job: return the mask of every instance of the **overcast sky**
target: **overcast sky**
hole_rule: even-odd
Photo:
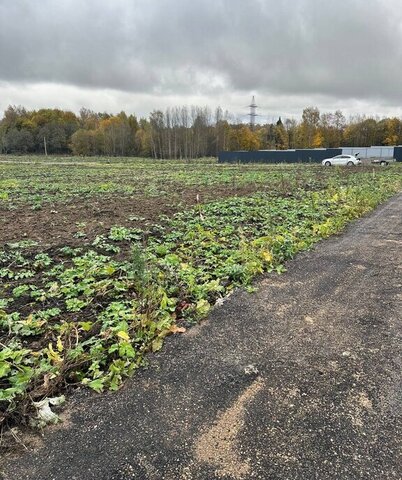
[[[270,121],[280,115],[284,117],[300,117],[303,107],[313,105],[324,111],[342,110],[345,114],[390,115],[402,116],[402,0],[0,0],[0,111],[4,110],[9,104],[22,105],[28,108],[55,107],[77,111],[83,106],[99,111],[117,112],[122,110],[145,117],[153,109],[176,105],[221,106],[239,117],[247,113],[246,106],[255,94],[262,120]]]

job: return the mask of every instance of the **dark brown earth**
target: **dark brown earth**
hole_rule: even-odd
[[[76,199],[61,203],[46,204],[39,210],[32,210],[29,206],[12,210],[0,206],[0,245],[6,242],[19,241],[25,239],[34,240],[49,247],[61,245],[77,245],[82,244],[82,237],[76,237],[77,232],[82,232],[91,238],[103,233],[115,225],[136,227],[155,222],[159,219],[160,215],[170,215],[197,204],[197,194],[199,201],[203,203],[236,195],[243,196],[261,190],[261,184],[250,185],[235,188],[222,186],[203,188],[177,190],[172,196],[156,197],[135,196],[129,197],[118,196],[102,197],[94,197],[90,199]],[[144,220],[133,220],[129,218],[138,217]]]
[[[268,275],[256,282],[257,293],[236,292],[223,305],[216,308],[205,322],[181,335],[171,337],[162,352],[150,357],[149,367],[142,370],[117,393],[98,396],[84,391],[74,394],[65,413],[65,426],[49,428],[33,450],[4,459],[3,479],[58,480],[126,480],[130,479],[171,480],[255,479],[384,480],[401,478],[402,391],[401,387],[402,277],[402,195],[398,195],[367,217],[354,223],[343,235],[322,242],[312,251],[298,255],[282,276]]]

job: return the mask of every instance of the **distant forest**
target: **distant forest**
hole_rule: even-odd
[[[48,154],[69,154],[87,156],[99,155],[114,156],[136,156],[169,159],[186,159],[218,155],[219,151],[356,146],[387,145],[402,144],[402,120],[397,118],[372,119],[362,116],[352,117],[347,121],[341,111],[321,114],[316,107],[304,108],[301,120],[279,118],[275,124],[256,125],[253,129],[243,123],[234,121],[228,113],[219,108],[213,112],[207,107],[183,107],[169,108],[165,111],[153,111],[147,119],[138,119],[135,115],[99,113],[83,108],[76,114],[58,109],[43,109],[29,111],[22,107],[9,106],[0,122],[0,152],[14,154],[44,154],[46,149]]]

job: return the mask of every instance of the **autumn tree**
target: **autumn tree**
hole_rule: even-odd
[[[344,144],[351,146],[361,146],[382,145],[383,139],[376,120],[372,118],[361,117],[353,118],[345,129],[344,134]]]
[[[315,134],[314,135],[311,147],[314,148],[319,148],[323,147],[324,143],[324,137],[320,130],[317,130]]]
[[[289,148],[289,141],[288,137],[287,132],[280,117],[276,123],[275,130],[275,146],[277,150],[285,150]]]
[[[313,143],[314,136],[316,133],[319,124],[320,118],[320,113],[317,107],[308,107],[303,110],[302,119],[298,132],[298,146],[302,148],[311,148]]]
[[[245,125],[241,125],[241,126],[232,130],[230,136],[230,142],[231,150],[242,150],[249,151],[258,150],[260,147],[260,143],[257,135],[249,127]]]
[[[344,117],[341,111],[338,110],[333,113],[329,112],[328,113],[324,113],[320,116],[319,129],[322,139],[321,146],[329,148],[338,147],[342,145],[343,138],[343,134],[346,122]]]
[[[379,127],[382,131],[382,139],[383,137],[382,144],[385,145],[397,145],[402,143],[402,123],[400,119],[393,117],[395,118],[388,118],[383,120],[379,123]]]
[[[72,135],[70,147],[74,155],[88,156],[101,155],[105,154],[104,143],[104,138],[101,131],[99,129],[93,130],[79,129]]]
[[[284,125],[287,135],[289,148],[293,149],[296,148],[297,136],[297,121],[294,119],[286,119]]]
[[[80,128],[88,130],[95,130],[98,128],[100,119],[99,115],[95,112],[91,110],[84,107],[82,107],[79,112],[79,115],[78,120]]]

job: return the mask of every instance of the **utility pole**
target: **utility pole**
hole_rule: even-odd
[[[44,146],[45,156],[49,155],[47,153],[47,149],[46,138],[44,135]]]

